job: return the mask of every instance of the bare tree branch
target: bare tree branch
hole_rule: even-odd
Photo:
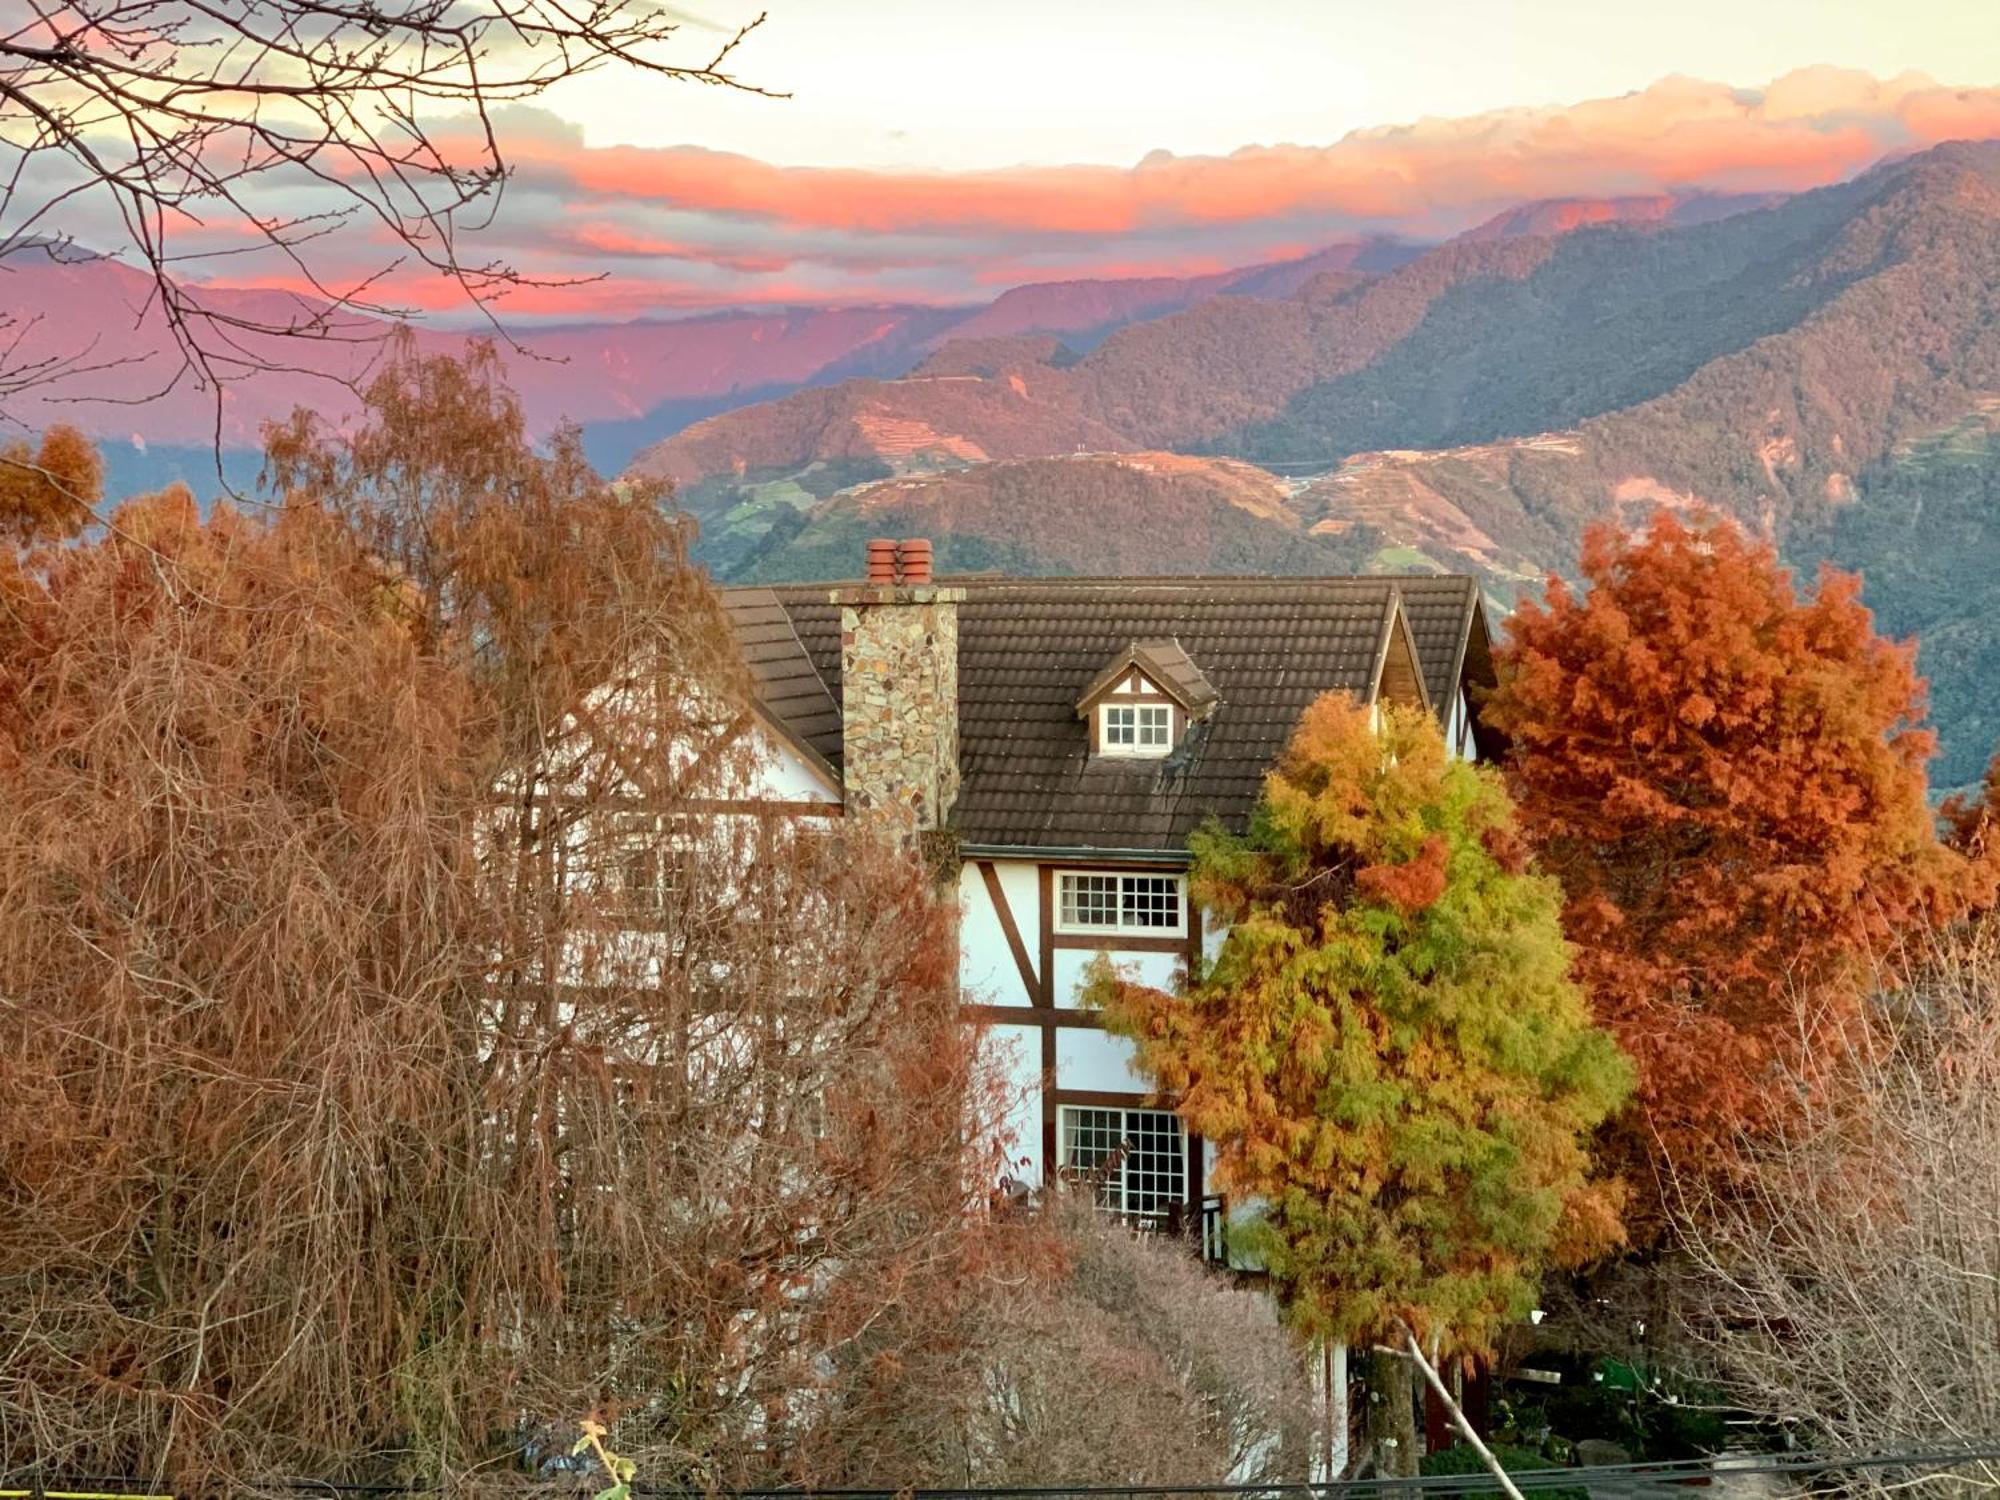
[[[689,61],[681,15],[650,0],[21,0],[21,11],[0,23],[0,260],[98,234],[116,241],[95,248],[131,257],[152,279],[151,311],[166,323],[176,368],[160,372],[163,387],[190,378],[220,406],[224,385],[284,365],[283,340],[363,337],[356,315],[404,316],[382,284],[389,272],[440,274],[498,330],[495,304],[518,287],[574,284],[577,278],[538,278],[469,252],[467,240],[499,212],[509,171],[494,110],[540,96],[557,83],[617,66],[665,80],[766,94],[734,74],[731,59],[762,15]],[[230,312],[183,283],[187,268],[217,254],[269,259],[302,293],[282,314]],[[0,399],[97,368],[81,349],[0,364]],[[334,234],[364,237],[376,247],[365,270],[339,271],[324,243]],[[212,242],[219,224],[241,236],[233,245]]]
[[[1681,1286],[1683,1323],[1742,1407],[1836,1452],[1956,1442],[2000,1430],[2000,1376],[1992,1353],[2000,1313],[2000,929],[1952,934],[1912,982],[1882,1003],[1882,1025],[1834,1090],[1807,1091],[1797,1077],[1777,1076],[1772,1087],[1799,1090],[1802,1113],[1749,1146],[1749,1167],[1740,1180],[1718,1186],[1693,1173],[1676,1178],[1680,1240],[1691,1270]],[[1951,1482],[1986,1490],[2000,1489],[2000,1472],[1983,1464]]]

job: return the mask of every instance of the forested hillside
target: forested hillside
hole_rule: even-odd
[[[1834,187],[1701,222],[1615,223],[1552,236],[1477,232],[1385,272],[1329,271],[1282,300],[1222,296],[1117,330],[1086,354],[1049,339],[989,339],[942,347],[912,380],[845,383],[706,421],[642,456],[641,469],[674,477],[706,530],[705,553],[724,571],[787,578],[846,570],[837,552],[876,519],[938,534],[948,561],[1040,572],[1100,570],[1076,536],[1147,531],[1129,567],[1294,572],[1326,567],[1326,548],[1365,567],[1475,570],[1500,600],[1570,562],[1584,523],[1607,512],[1635,522],[1659,505],[1715,504],[1777,538],[1793,559],[1859,568],[1889,631],[1920,633],[1948,758],[1940,780],[1968,780],[1996,737],[1990,703],[2000,678],[1982,583],[2000,543],[1984,417],[1963,426],[2000,392],[2000,143],[1958,143],[1881,167]],[[1187,484],[1117,462],[990,465],[993,461],[1162,449],[1249,461],[1284,475],[1282,517],[1245,518],[1246,536],[1224,535],[1182,513]],[[835,471],[922,480],[856,498],[828,484]]]
[[[1262,470],[1235,461],[1145,452],[1005,461],[934,476],[886,480],[845,494],[778,532],[760,552],[747,559],[738,576],[759,581],[835,579],[851,575],[869,536],[922,535],[935,541],[939,566],[947,572],[996,568],[1020,575],[1132,574],[1188,572],[1304,574],[1363,570],[1369,564],[1379,540],[1364,528],[1343,536],[1311,533],[1288,503],[1287,487]]]
[[[1919,640],[1919,666],[1929,680],[1932,714],[1945,733],[1931,781],[1940,786],[1967,786],[1979,780],[1993,747],[2000,744],[2000,400],[1990,400],[1981,410],[1940,432],[1904,446],[1862,478],[1859,502],[1839,509],[1797,538],[1792,552],[1802,568],[1824,561],[1863,573],[1864,595],[1885,634]]]
[[[1485,262],[1467,242],[1437,255],[1421,279],[1412,271],[1387,279],[1360,300],[1382,304],[1374,318],[1406,332],[1375,357],[1298,391],[1277,417],[1223,437],[1216,445],[1281,459],[1328,458],[1380,447],[1441,447],[1575,425],[1588,417],[1634,405],[1675,387],[1709,362],[1797,324],[1840,292],[1862,267],[1825,268],[1826,254],[1869,191],[1865,182],[1802,197],[1777,208],[1683,230],[1650,234],[1620,229],[1588,229],[1559,238],[1511,242],[1508,262]]]

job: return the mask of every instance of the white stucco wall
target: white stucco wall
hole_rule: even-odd
[[[989,1027],[983,1040],[982,1062],[990,1069],[1002,1093],[998,1120],[994,1123],[1006,1158],[1013,1169],[1013,1174],[1034,1185],[1043,1181],[1039,1048],[1039,1036],[1037,1028],[997,1024]]]
[[[1042,1051],[1045,1028],[1053,1044],[1057,1095],[1124,1096],[1136,1104],[1150,1092],[1150,1082],[1133,1065],[1133,1045],[1081,1020],[1077,996],[1088,968],[1102,950],[1137,982],[1167,988],[1175,986],[1184,964],[1184,949],[1177,941],[1174,951],[1140,951],[1061,945],[1072,939],[1051,929],[1050,948],[1043,948],[1041,867],[1031,860],[994,860],[993,872],[1024,949],[1034,983],[1025,983],[978,860],[968,859],[958,877],[961,993],[966,1004],[1018,1011],[1038,1009],[1045,962],[1052,980],[1054,1011],[1064,1023],[1044,1026],[1009,1015],[986,1018],[988,1047],[1006,1081],[1009,1098],[1005,1127],[1015,1173],[1038,1183],[1044,1181],[1051,1164],[1044,1161]],[[1093,868],[1086,863],[1071,861],[1051,866],[1051,896],[1059,889],[1056,871]]]
[[[1121,972],[1136,982],[1162,989],[1172,989],[1185,965],[1180,953],[1137,952],[1110,950],[1108,956]],[[1058,1008],[1074,1009],[1079,1007],[1079,996],[1088,968],[1099,956],[1098,951],[1076,948],[1057,948],[1054,953],[1055,1003]]]
[[[744,794],[751,799],[835,804],[839,799],[820,774],[786,743],[761,728],[748,732],[756,755],[754,767]]]
[[[1445,735],[1449,752],[1456,758],[1476,761],[1478,757],[1477,746],[1472,734],[1473,715],[1467,692],[1462,686],[1454,697],[1445,727]]]
[[[1036,1002],[1024,983],[977,863],[968,860],[960,871],[958,890],[960,933],[960,982],[963,999],[970,1004],[1025,1006]],[[1039,909],[1037,865],[1022,861],[995,861],[994,869],[1032,965],[1038,961]]]
[[[1057,1031],[1057,1073],[1059,1090],[1080,1091],[1147,1092],[1152,1085],[1132,1065],[1133,1043],[1097,1029],[1067,1028]]]

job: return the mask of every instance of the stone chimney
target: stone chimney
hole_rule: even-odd
[[[841,606],[843,710],[843,773],[846,807],[852,815],[885,814],[913,833],[934,831],[947,823],[959,789],[957,607],[965,592],[934,583],[930,541],[875,539],[868,543],[866,582],[834,590],[831,601]]]

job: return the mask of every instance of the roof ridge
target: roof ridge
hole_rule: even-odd
[[[1114,586],[1129,588],[1182,588],[1193,586],[1292,588],[1323,586],[1364,586],[1397,588],[1412,585],[1452,584],[1461,589],[1478,586],[1476,576],[1465,573],[1421,574],[1153,574],[1006,576],[940,573],[937,582],[976,590],[1101,588]],[[766,592],[776,597],[797,596],[859,582],[855,578],[756,584],[729,584],[718,589],[725,596]]]

